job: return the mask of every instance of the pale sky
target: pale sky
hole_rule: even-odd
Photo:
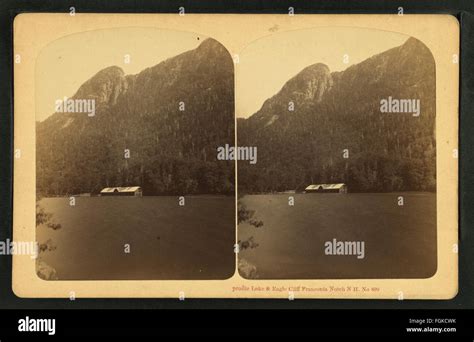
[[[206,37],[190,32],[185,32],[147,28],[116,28],[112,29],[92,31],[67,36],[51,43],[42,50],[37,60],[36,69],[36,101],[37,105],[36,120],[40,122],[55,112],[55,100],[73,96],[80,86],[98,72],[104,68],[115,65],[121,67],[126,74],[135,74],[162,61],[186,51],[196,48]],[[126,65],[124,57],[126,54],[130,55],[130,63]]]
[[[402,44],[409,38],[405,35],[381,30],[361,29],[350,27],[327,27],[321,28],[288,31],[274,34],[250,43],[244,50],[239,53],[239,62],[236,66],[236,117],[247,117],[258,111],[266,100],[277,93],[286,82],[306,67],[316,63],[323,63],[327,65],[331,72],[344,70],[350,66],[361,62],[374,55]],[[347,54],[349,58],[349,63],[343,64],[343,57]]]

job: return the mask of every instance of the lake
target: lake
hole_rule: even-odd
[[[238,240],[245,241],[253,237],[253,248],[242,249],[239,254],[239,264],[245,265],[240,272],[244,277],[264,279],[387,278],[425,278],[433,275],[437,267],[436,234],[436,193],[391,193],[387,194],[279,194],[249,195],[240,199],[248,209],[256,211],[253,218],[264,223],[260,228],[243,222],[238,228]],[[54,216],[52,221],[61,224],[61,229],[55,231],[42,225],[37,228],[37,239],[41,244],[49,240],[55,249],[40,253],[41,260],[54,269],[59,280],[133,280],[228,279],[235,272],[235,208],[234,197],[220,196],[187,196],[185,206],[179,206],[177,196],[151,197],[77,197],[75,206],[69,206],[69,198],[43,198],[39,205]],[[353,255],[325,255],[325,242],[334,241],[363,241],[365,248],[363,260]],[[287,205],[289,196],[294,196],[294,206]],[[403,196],[404,206],[398,206],[398,196]],[[129,253],[125,252],[127,243],[130,247]]]
[[[115,280],[192,279],[227,279],[235,273],[235,199],[231,196],[185,196],[185,206],[178,206],[178,196],[151,197],[76,197],[75,206],[69,206],[69,198],[43,198],[39,203],[45,211],[53,214],[52,222],[61,224],[61,229],[53,230],[42,225],[37,228],[37,242],[42,243],[50,240],[55,249],[40,253],[41,260],[54,269],[59,280]],[[126,244],[130,246],[129,253],[126,253]]]
[[[238,228],[238,237],[242,242],[252,238],[254,248],[248,248],[239,252],[239,266],[241,275],[247,278],[272,279],[403,278],[430,278],[437,270],[436,229],[436,193],[383,193],[377,194],[285,194],[249,195],[240,199],[247,209],[255,211],[253,219],[263,221],[263,226],[258,228],[247,223],[241,223]],[[363,241],[365,246],[365,255],[362,260],[353,255],[326,255],[325,250],[325,242],[334,240],[341,241]],[[289,196],[294,196],[294,206],[290,206],[288,200]],[[398,196],[403,196],[403,207],[398,204]]]

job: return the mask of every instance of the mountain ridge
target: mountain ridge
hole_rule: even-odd
[[[342,71],[332,72],[319,65],[326,72],[317,74],[308,73],[308,67],[287,81],[280,91],[265,101],[258,111],[246,119],[238,120],[238,133],[239,146],[258,146],[259,164],[252,166],[239,163],[239,188],[244,192],[265,192],[301,189],[312,183],[348,183],[350,190],[358,192],[380,192],[410,190],[425,191],[434,191],[436,187],[435,96],[435,66],[433,56],[423,43],[410,37],[404,44],[375,55]],[[418,118],[404,114],[380,114],[380,100],[390,97],[404,99],[420,99],[422,104],[422,115]],[[318,85],[315,93],[322,95],[315,98],[304,96],[314,84]],[[342,158],[346,149],[350,157]],[[288,110],[290,102],[294,110]],[[308,75],[318,77],[312,80]]]
[[[204,41],[196,48],[167,59],[134,75],[125,75],[122,69],[116,66],[110,66],[99,71],[79,87],[73,99],[96,99],[96,112],[93,118],[79,113],[55,113],[42,122],[37,123],[37,179],[38,191],[46,195],[55,196],[78,193],[97,193],[103,187],[114,186],[141,185],[145,194],[233,193],[234,189],[233,163],[217,162],[215,156],[216,147],[234,141],[233,60],[221,43],[209,38]],[[125,158],[125,150],[129,151],[130,158]]]

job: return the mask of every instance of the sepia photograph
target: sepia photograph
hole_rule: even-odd
[[[300,15],[289,10],[288,14],[192,14],[184,10],[171,14],[113,14],[65,13],[21,14],[14,19],[15,95],[13,230],[15,243],[28,249],[13,256],[12,285],[16,296],[31,298],[242,298],[311,298],[448,299],[456,295],[458,283],[458,140],[459,44],[451,37],[459,35],[458,22],[450,16],[418,15]]]
[[[353,336],[466,336],[473,328],[468,310],[474,307],[473,259],[470,202],[474,197],[474,160],[468,146],[474,144],[470,66],[473,55],[474,2],[460,1],[415,1],[396,3],[385,1],[307,2],[264,1],[178,2],[172,0],[38,1],[6,0],[0,4],[3,27],[0,74],[6,89],[0,97],[3,150],[4,229],[0,229],[0,307],[9,313],[0,328],[0,336],[127,336],[224,335]],[[246,328],[238,328],[245,310]]]
[[[433,276],[437,269],[436,178],[436,80],[434,59],[429,49],[418,39],[387,31],[333,27],[278,33],[251,43],[241,53],[236,77],[238,132],[238,146],[253,146],[258,153],[258,163],[238,162],[239,223],[238,234],[241,251],[238,264],[240,275],[248,279],[367,278],[427,278]],[[261,82],[257,92],[249,86]]]
[[[175,279],[226,279],[235,272],[235,256],[233,249],[235,238],[235,175],[233,162],[216,160],[215,152],[218,147],[234,142],[234,100],[233,61],[225,47],[214,39],[190,33],[142,28],[125,28],[91,31],[65,37],[51,43],[42,50],[37,60],[36,77],[36,148],[37,240],[39,247],[37,275],[46,280]]]

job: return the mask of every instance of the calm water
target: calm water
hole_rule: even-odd
[[[235,197],[215,196],[187,196],[185,206],[178,206],[178,198],[173,196],[165,197],[76,197],[76,206],[69,206],[69,198],[43,198],[39,204],[48,212],[53,213],[53,221],[62,224],[61,229],[54,231],[43,226],[37,228],[37,240],[41,243],[50,239],[56,250],[41,253],[41,259],[55,269],[60,280],[71,279],[226,279],[235,273],[235,255],[233,249],[235,241]],[[124,253],[124,244],[130,244],[130,253]]]
[[[425,278],[434,274],[437,266],[436,237],[436,195],[425,193],[406,193],[402,194],[335,194],[249,195],[240,200],[249,208],[255,211],[254,218],[264,223],[260,229],[243,222],[238,228],[238,239],[244,241],[251,237],[258,246],[240,252],[238,257],[255,270],[252,274],[260,279],[356,278]],[[53,215],[53,221],[62,224],[61,229],[54,231],[43,226],[37,228],[37,238],[40,243],[50,240],[55,250],[41,253],[41,259],[55,269],[59,280],[78,279],[225,279],[233,275],[235,270],[235,255],[233,249],[235,241],[235,206],[233,197],[215,196],[187,196],[185,207],[179,207],[176,196],[135,198],[119,197],[76,197],[76,206],[70,207],[68,198],[44,198],[39,204]],[[340,241],[365,241],[365,259],[358,259],[354,256],[326,256],[324,243],[333,239]],[[288,206],[288,196],[295,196],[295,206]],[[404,195],[404,206],[399,206],[397,202],[400,195]],[[130,253],[124,253],[125,244],[130,244]]]
[[[238,256],[256,269],[256,276],[261,279],[348,278],[425,278],[433,275],[437,267],[436,236],[436,194],[428,193],[414,193],[394,194],[332,194],[254,195],[246,196],[241,200],[248,208],[255,211],[254,218],[263,221],[264,226],[257,228],[246,223],[239,225],[238,232],[239,239],[244,241],[251,237],[258,246],[241,252]],[[324,242],[334,240],[342,241],[365,241],[365,259],[358,259],[354,256],[329,256],[325,254]],[[295,206],[288,206],[288,196],[295,196]],[[400,195],[404,196],[404,206],[399,206],[397,200]]]

